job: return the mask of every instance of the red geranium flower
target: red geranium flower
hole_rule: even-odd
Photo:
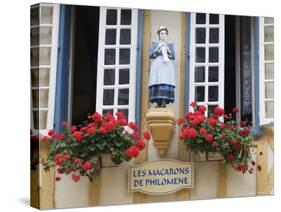
[[[96,113],[92,114],[91,118],[94,120],[92,121],[99,122],[103,119],[102,118],[101,114],[97,113],[99,112],[94,112]]]
[[[232,161],[234,159],[233,155],[229,153],[229,155],[228,153],[226,158],[228,161]]]
[[[65,160],[66,160],[70,159],[70,155],[66,154],[63,156],[64,161]]]
[[[235,107],[232,109],[233,114],[234,113],[240,112],[239,111],[239,109]]]
[[[47,142],[49,139],[49,137],[47,136],[42,136],[41,139],[42,142]]]
[[[50,129],[52,130],[49,130],[48,134],[49,136],[53,136],[55,134],[55,130],[54,129]]]
[[[179,125],[184,123],[184,119],[182,118],[178,118],[177,122],[178,124]]]
[[[216,148],[220,146],[219,145],[215,140],[213,143],[212,141],[212,147]]]
[[[126,151],[126,155],[132,158],[136,158],[138,156],[139,152],[139,150],[137,146],[133,146],[129,147]]]
[[[196,107],[197,106],[197,102],[196,101],[192,101],[194,102],[191,102],[190,106],[192,107]]]
[[[91,127],[87,129],[87,133],[91,135],[95,133],[95,131],[96,131],[94,127]]]
[[[104,127],[100,127],[99,130],[99,134],[105,134],[106,133],[106,129]]]
[[[72,134],[72,136],[78,141],[76,142],[80,142],[84,137],[83,133],[79,131],[77,131]]]
[[[74,161],[75,163],[80,164],[81,163],[81,159],[80,158],[76,158]]]
[[[79,175],[75,173],[72,174],[72,179],[75,183],[79,181],[80,179],[80,175]]]
[[[85,171],[89,170],[92,166],[92,163],[88,161],[87,162],[86,161],[82,167],[83,170]]]
[[[204,128],[200,128],[199,133],[203,135],[207,134],[207,130]]]
[[[61,179],[61,177],[57,176],[55,179],[56,181],[60,181]]]
[[[139,140],[136,142],[136,146],[137,146],[139,150],[143,150],[145,147],[145,142],[144,144],[143,140],[139,139],[141,140]]]
[[[211,134],[206,134],[204,137],[205,141],[210,142],[214,141],[213,140],[213,137],[215,137]]]
[[[68,125],[69,124],[65,121],[62,121],[61,125],[64,127]]]
[[[221,108],[218,106],[214,109],[214,113],[218,115],[219,116],[225,115],[224,114],[225,112],[223,108]]]
[[[206,107],[204,105],[200,105],[202,106],[199,106],[199,111],[204,112],[206,111]]]
[[[187,128],[189,127],[185,128],[183,131],[183,134],[185,138],[190,138],[191,139],[197,136],[198,134],[196,130],[192,128]]]
[[[65,173],[65,170],[63,169],[57,169],[57,173],[61,174]]]
[[[149,131],[145,131],[143,134],[144,138],[148,140],[150,139],[150,135]]]
[[[138,130],[138,126],[133,122],[130,122],[128,125],[130,128],[137,131]]]

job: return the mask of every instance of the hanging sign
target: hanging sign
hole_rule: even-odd
[[[130,192],[136,192],[136,191],[152,195],[161,195],[166,194],[173,193],[184,188],[193,188],[193,163],[189,162],[183,162],[175,160],[158,160],[156,161],[151,161],[135,166],[129,168],[129,179],[128,186]]]

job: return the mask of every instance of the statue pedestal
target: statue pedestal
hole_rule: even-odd
[[[153,139],[154,145],[159,151],[160,155],[164,155],[165,154],[171,140],[173,136],[175,127],[175,116],[171,108],[151,108],[146,115],[146,119],[148,126],[149,129]]]

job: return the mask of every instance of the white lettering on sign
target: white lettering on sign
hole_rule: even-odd
[[[193,163],[187,162],[183,162],[175,160],[159,160],[155,161],[151,161],[129,168],[129,192],[135,192],[137,191],[152,195],[160,195],[165,194],[172,193],[184,188],[193,188]]]

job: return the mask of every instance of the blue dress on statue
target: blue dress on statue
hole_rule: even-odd
[[[168,103],[173,103],[175,99],[174,88],[175,90],[175,75],[173,61],[175,57],[174,47],[172,43],[167,43],[167,51],[169,60],[168,61],[164,61],[162,53],[162,51],[159,52],[154,50],[157,48],[158,44],[157,42],[152,42],[152,45],[150,51],[151,66],[150,66],[149,89],[149,101],[152,103],[157,102],[160,100],[165,100],[167,104]]]

